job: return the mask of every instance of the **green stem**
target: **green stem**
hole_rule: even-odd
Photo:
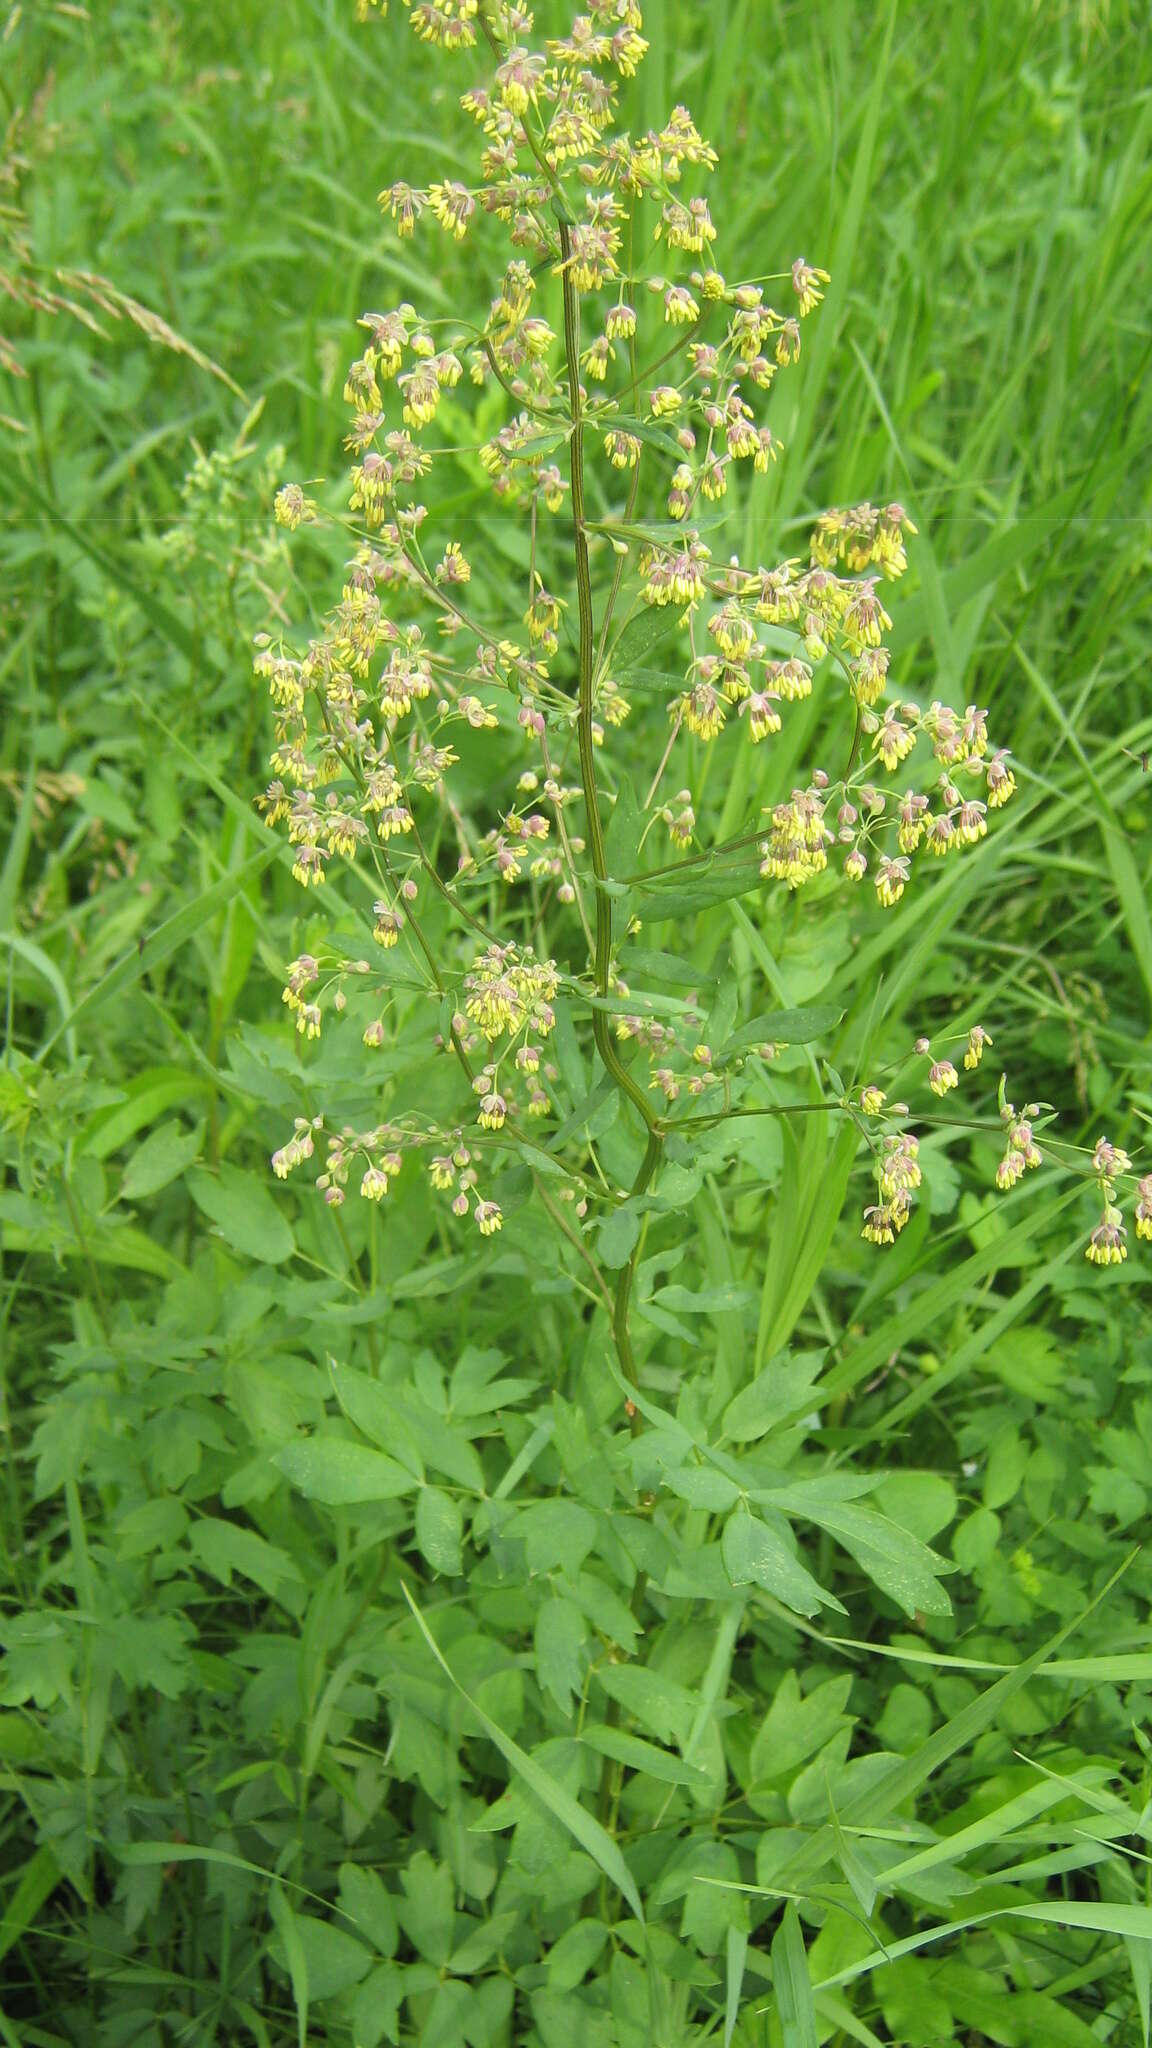
[[[639,1386],[638,1372],[631,1343],[629,1323],[631,1298],[640,1245],[640,1238],[617,1279],[613,1308],[613,1335],[622,1370],[632,1385]],[[663,1132],[651,1128],[645,1153],[630,1193],[632,1198],[643,1194],[649,1185],[661,1161],[663,1149]],[[642,1425],[640,1415],[634,1411],[630,1417],[633,1433],[637,1434]]]
[[[564,335],[572,422],[570,445],[570,480],[578,609],[578,691],[577,736],[581,779],[587,817],[589,855],[596,884],[594,976],[598,995],[609,993],[612,952],[612,904],[603,884],[609,879],[597,785],[593,731],[593,688],[595,671],[596,639],[584,496],[584,423],[579,371],[579,303],[570,268],[571,247],[569,225],[559,221],[563,260]],[[630,1193],[633,1198],[648,1188],[663,1157],[664,1132],[644,1089],[619,1059],[606,1011],[593,1011],[593,1035],[599,1058],[616,1088],[638,1109],[647,1133],[647,1146]],[[613,1303],[612,1326],[614,1343],[624,1375],[633,1386],[638,1386],[638,1371],[630,1337],[629,1316],[638,1253],[636,1249],[618,1277]],[[635,1408],[629,1417],[634,1431],[642,1426]]]
[[[613,578],[601,622],[596,657],[596,671],[598,675],[603,671],[607,641],[612,619],[622,582],[627,558],[626,554],[618,554]],[[632,525],[638,500],[643,454],[643,449],[633,470],[625,512],[625,524]],[[635,335],[629,336],[628,347],[633,415],[639,416],[640,404]],[[630,213],[627,230],[627,250],[628,270],[632,269],[633,218]]]
[[[612,949],[611,902],[602,885],[609,879],[597,785],[593,731],[593,698],[595,631],[590,565],[585,516],[583,443],[584,425],[579,370],[579,302],[570,272],[571,241],[568,225],[561,221],[560,234],[564,262],[563,287],[565,341],[571,409],[570,474],[578,612],[578,693],[577,736],[581,780],[586,807],[589,853],[596,884],[594,976],[598,995],[609,994]],[[623,1065],[613,1042],[607,1013],[596,1010],[593,1019],[594,1039],[602,1062],[618,1089],[634,1103],[651,1137],[658,1133],[658,1123],[644,1090]]]

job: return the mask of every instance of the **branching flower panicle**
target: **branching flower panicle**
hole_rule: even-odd
[[[304,645],[260,636],[254,666],[272,705],[271,779],[257,803],[269,826],[285,832],[305,905],[305,939],[283,991],[305,1047],[349,1011],[370,1061],[389,1045],[403,1004],[430,1001],[440,1020],[428,1035],[457,1069],[459,1119],[446,1130],[395,1104],[379,1125],[327,1129],[322,1193],[337,1206],[348,1187],[382,1200],[408,1150],[431,1147],[430,1183],[488,1237],[503,1225],[504,1206],[478,1182],[501,1159],[534,1162],[528,1124],[572,1113],[571,1086],[541,1055],[564,1010],[571,1052],[591,1042],[608,1085],[643,1128],[646,1149],[631,1192],[613,1190],[574,1125],[551,1162],[583,1222],[585,1165],[596,1168],[601,1206],[641,1196],[662,1167],[667,1139],[703,1096],[730,1109],[777,1057],[775,1043],[712,1043],[694,990],[667,1006],[628,993],[629,955],[658,827],[675,877],[717,856],[714,759],[755,747],[769,799],[738,834],[771,904],[863,883],[885,913],[982,843],[1017,782],[982,705],[914,701],[893,691],[888,590],[905,572],[914,523],[900,502],[823,509],[804,553],[745,564],[712,535],[734,477],[766,473],[782,451],[764,410],[778,379],[795,364],[830,275],[803,255],[770,279],[729,280],[706,186],[717,156],[682,105],[656,127],[629,126],[630,84],[648,48],[635,0],[592,0],[564,34],[535,39],[531,12],[515,0],[401,0],[421,42],[469,64],[460,106],[475,128],[474,164],[419,186],[395,179],[378,196],[398,235],[439,237],[446,262],[469,240],[501,245],[478,316],[427,318],[407,301],[362,315],[362,346],[346,371],[348,478],[343,589]],[[838,1102],[871,1148],[878,1189],[863,1234],[881,1246],[896,1243],[920,1188],[919,1140],[875,1081]],[[521,518],[527,557],[518,601],[509,606],[481,536],[465,545],[450,516],[462,464]],[[1126,1250],[1115,1202],[1129,1167],[1117,1147],[1098,1149],[1093,1169],[1104,1207],[1087,1256],[1115,1264]],[[366,884],[365,959],[352,957],[316,911],[348,868]],[[1035,1106],[1005,1110],[998,1187],[1009,1189],[1040,1163]],[[927,1061],[927,1092],[952,1097],[992,1041],[979,1024]],[[814,716],[841,766],[773,774],[775,741]],[[284,483],[274,513],[289,534],[334,516],[300,484]],[[627,718],[654,756],[637,792],[619,772],[611,737]],[[634,1257],[617,1283],[612,1329],[622,1369],[635,1376],[628,1322]],[[275,1154],[278,1174],[308,1159],[322,1125],[310,1119]],[[1138,1237],[1152,1234],[1152,1197],[1144,1181],[1134,1215]]]

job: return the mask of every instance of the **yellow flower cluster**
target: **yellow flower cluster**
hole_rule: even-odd
[[[1120,1265],[1127,1257],[1127,1233],[1122,1213],[1115,1200],[1116,1182],[1131,1173],[1131,1160],[1126,1152],[1102,1137],[1097,1142],[1092,1155],[1091,1170],[1097,1181],[1103,1207],[1101,1219],[1091,1232],[1085,1255],[1089,1262],[1099,1265]],[[1144,1236],[1148,1205],[1146,1198],[1152,1191],[1152,1175],[1139,1183],[1139,1198],[1136,1211],[1138,1236]]]
[[[773,808],[771,835],[761,846],[761,874],[786,882],[791,890],[799,889],[827,867],[827,846],[835,837],[825,823],[825,807],[819,790],[793,790],[791,799]]]
[[[504,945],[492,944],[464,976],[465,1013],[490,1043],[505,1035],[513,1038],[530,1028],[547,1037],[556,1024],[553,1003],[560,982],[555,962],[538,960],[511,943]]]
[[[912,1197],[923,1181],[918,1139],[904,1128],[885,1132],[876,1160],[878,1201],[865,1209],[861,1236],[880,1247],[893,1244],[910,1218]],[[916,1057],[929,1059],[927,1084],[931,1092],[942,1098],[959,1085],[960,1074],[951,1058],[934,1057],[930,1040],[921,1036],[912,1048]],[[875,1083],[868,1083],[846,1105],[857,1115],[871,1120],[905,1116],[908,1106],[904,1103],[889,1103],[886,1091]],[[1005,1121],[1014,1158],[1016,1145],[1021,1147],[1019,1173],[1028,1164],[1040,1164],[1028,1122],[1017,1119],[1011,1105],[1005,1105]],[[981,1025],[972,1026],[964,1038],[963,1067],[969,1072],[979,1067],[985,1048],[993,1043],[990,1033]],[[874,1152],[877,1146],[866,1125],[861,1125]],[[1035,1105],[1029,1105],[1024,1118],[1037,1113]]]

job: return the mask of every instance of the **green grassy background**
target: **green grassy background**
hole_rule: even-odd
[[[301,1559],[306,1604],[267,1561],[243,1594],[226,1571],[186,1581],[194,1645],[159,1580],[136,1578],[134,1451],[118,1466],[100,1430],[154,1462],[151,1483],[253,1514],[278,1556],[294,1555],[291,1509],[245,1489],[271,1410],[300,1419],[307,1393],[277,1362],[316,1346],[317,1286],[343,1254],[319,1231],[291,1270],[274,1259],[288,1196],[260,1208],[246,1252],[222,1266],[178,1145],[256,1172],[299,1095],[295,1055],[274,1011],[291,895],[244,815],[266,745],[247,655],[286,581],[267,496],[283,478],[340,479],[343,381],[359,312],[406,296],[431,313],[483,288],[471,250],[386,235],[373,196],[396,175],[422,182],[460,153],[455,73],[424,55],[396,22],[358,29],[344,3],[190,8],[111,0],[13,11],[0,84],[10,114],[8,200],[28,217],[21,274],[98,271],[209,358],[221,375],[108,316],[97,336],[69,317],[0,303],[24,376],[0,376],[6,491],[0,531],[0,798],[10,1174],[2,1197],[7,1649],[3,1755],[4,2040],[27,2043],[295,2041],[299,2025],[282,1948],[263,2009],[252,2018],[264,1899],[118,1866],[105,1845],[150,1832],[237,1844],[219,1786],[292,1744],[243,1658],[272,1635],[267,1597],[284,1601],[324,1670],[323,1547]],[[912,924],[900,972],[870,925],[836,925],[826,966],[856,996],[884,969],[892,1030],[918,1031],[929,1006],[977,1005],[1017,1086],[1061,1104],[1068,1136],[1145,1146],[1152,1112],[1152,813],[1149,572],[1152,529],[1152,54],[1142,8],[1134,4],[778,5],[766,0],[652,5],[637,118],[656,123],[681,98],[721,152],[712,207],[729,275],[779,271],[801,253],[834,278],[771,416],[785,459],[739,508],[749,558],[792,551],[820,506],[899,496],[920,530],[894,603],[896,671],[912,693],[986,705],[1020,761],[1021,797],[978,881]],[[1140,1259],[1090,1284],[1063,1214],[1018,1240],[965,1178],[933,1264],[920,1247],[880,1271],[837,1243],[804,1327],[853,1329],[843,1441],[959,1487],[957,1621],[933,1645],[995,1662],[1031,1652],[1107,1582],[1145,1523],[1152,1353]],[[821,2007],[820,2041],[1136,2043],[1147,2038],[1148,1943],[1047,1928],[1048,1949],[971,1948],[930,1987],[901,1963],[835,2026]],[[415,1203],[363,1258],[402,1339],[515,1343],[516,1301],[421,1298],[430,1227]],[[1149,1684],[1105,1675],[1060,1693],[1061,1769],[1104,1761],[1140,1809],[1147,1765],[1130,1731],[1146,1715]],[[1026,1694],[948,1768],[936,1815],[975,1826],[1029,1782],[1017,1755],[1048,1734],[1052,1699]],[[910,1753],[975,1697],[967,1676],[894,1664],[895,1683],[859,1669],[853,1705],[865,1728]],[[13,1618],[92,1607],[120,1628],[134,1612],[149,1629],[117,1691],[91,1660],[57,1693],[52,1636]],[[1144,1652],[1151,1579],[1139,1561],[1082,1648]],[[331,1897],[330,1815],[293,1786],[308,1846],[300,1880]],[[173,1177],[132,1205],[134,1147],[173,1119]],[[544,1301],[532,1337],[540,1356],[566,1354],[563,1309]],[[204,1809],[172,1782],[172,1755],[194,1756],[217,1804]],[[245,1670],[246,1724],[221,1704],[224,1662]],[[273,1863],[288,1821],[256,1812],[261,1866]],[[109,1713],[126,1761],[116,1785],[98,1763]],[[251,1929],[231,1977],[220,1928],[230,1918]],[[341,2012],[321,2006],[312,2039],[350,2042]],[[12,1067],[53,1039],[33,1094]],[[214,1705],[199,1710],[177,1677],[189,1658]],[[751,1689],[772,1689],[790,1661],[778,1645]],[[309,1694],[308,1745],[326,1755],[320,1697]],[[813,1685],[836,1668],[814,1647]],[[218,1396],[240,1419],[219,1433]]]

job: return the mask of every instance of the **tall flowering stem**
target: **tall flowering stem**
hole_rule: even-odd
[[[585,518],[583,405],[580,381],[580,319],[578,295],[571,276],[571,224],[561,213],[564,202],[558,198],[557,202],[563,270],[564,341],[571,411],[570,472],[575,577],[578,609],[578,694],[577,739],[588,832],[588,849],[596,885],[594,975],[597,994],[602,998],[609,993],[612,967],[612,901],[604,886],[609,877],[597,784],[593,727],[596,638],[590,558]],[[647,1132],[647,1147],[631,1192],[639,1195],[650,1185],[663,1153],[663,1132],[646,1095],[621,1061],[613,1042],[608,1014],[600,1008],[593,1011],[593,1037],[600,1059],[618,1089],[640,1113]],[[637,1255],[635,1249],[622,1270],[616,1289],[613,1316],[613,1334],[622,1369],[633,1384],[639,1383],[629,1330],[629,1307]]]
[[[861,889],[887,914],[947,862],[971,859],[1017,786],[1006,751],[994,748],[984,707],[914,702],[894,688],[884,590],[905,572],[911,519],[899,503],[814,510],[806,555],[753,565],[708,544],[733,477],[764,475],[780,453],[763,408],[801,352],[801,324],[818,308],[828,273],[800,258],[773,275],[733,282],[718,269],[718,231],[702,189],[718,159],[683,105],[644,133],[626,126],[629,88],[647,49],[639,0],[587,0],[564,35],[535,35],[527,0],[402,0],[412,30],[448,57],[478,52],[488,68],[459,97],[482,136],[477,177],[388,186],[379,199],[402,237],[425,223],[458,244],[476,229],[509,245],[486,313],[427,320],[409,303],[362,315],[365,345],[346,373],[352,484],[342,525],[352,547],[339,599],[304,649],[261,635],[254,665],[273,702],[272,779],[258,802],[269,826],[285,826],[303,896],[301,949],[282,993],[305,1043],[350,1011],[368,1053],[359,1099],[375,1105],[360,1127],[299,1119],[272,1162],[282,1177],[326,1147],[317,1186],[335,1209],[351,1189],[380,1202],[407,1160],[419,1160],[456,1219],[493,1238],[518,1195],[508,1164],[527,1166],[536,1200],[580,1257],[582,1291],[607,1309],[623,1381],[639,1394],[630,1316],[651,1185],[675,1137],[677,1162],[692,1157],[692,1132],[732,1117],[828,1112],[851,1118],[875,1189],[862,1234],[879,1248],[894,1245],[920,1200],[923,1171],[904,1090],[912,1082],[940,1100],[965,1085],[992,1039],[979,1023],[944,1036],[845,1087],[830,1067],[820,1102],[783,1100],[772,1065],[782,1044],[698,1007],[694,971],[672,977],[687,999],[641,990],[662,965],[629,944],[669,879],[695,913],[698,871],[747,846],[760,853],[735,875],[771,918],[795,892]],[[1122,1205],[1136,1191],[1135,1236],[1152,1236],[1152,1185],[1108,1139],[1081,1157],[1049,1136],[1046,1108],[1006,1102],[998,1102],[1006,1149],[995,1182],[1007,1193],[1044,1161],[1094,1179],[1102,1212],[1085,1248],[1091,1264],[1115,1268],[1128,1256]],[[525,589],[510,618],[445,523],[458,482],[451,466],[472,457],[499,503],[525,506],[530,536]],[[641,1124],[647,1142],[629,1188],[607,1169],[548,1040],[561,1018]],[[369,1068],[425,997],[438,1008],[437,1045],[457,1070],[436,1120],[383,1062],[379,1087]],[[371,959],[349,956],[346,920],[323,918],[324,883],[352,864],[372,875]],[[709,755],[757,750],[757,809],[722,842]],[[772,751],[795,706],[819,694],[818,744],[847,764],[838,776]],[[613,770],[609,736],[629,718],[640,815]],[[297,483],[277,495],[276,518],[291,531],[325,516]],[[454,741],[492,736],[492,777],[471,788]],[[602,592],[593,587],[593,541],[613,551]],[[560,278],[561,334],[547,318]],[[563,780],[574,740],[579,782]]]

